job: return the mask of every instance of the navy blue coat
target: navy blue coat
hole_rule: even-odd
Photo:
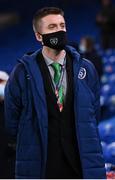
[[[44,174],[45,170],[47,155],[48,131],[48,114],[44,88],[43,81],[40,70],[36,61],[36,55],[38,54],[39,50],[31,55],[25,55],[16,66],[12,72],[6,86],[5,93],[5,108],[6,126],[9,134],[16,138],[17,143],[16,148],[16,178],[24,178],[22,179],[31,178],[44,178]],[[98,133],[97,122],[99,118],[99,86],[97,74],[93,65],[87,60],[80,58],[80,55],[76,51],[76,50],[67,45],[66,50],[71,56],[73,60],[74,82],[74,103],[76,134],[80,153],[80,157],[83,171],[83,178],[88,179],[93,178],[98,179],[105,178],[105,166],[99,137]]]

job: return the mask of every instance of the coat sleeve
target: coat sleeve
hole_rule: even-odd
[[[8,81],[6,85],[5,92],[4,104],[5,108],[5,124],[7,133],[11,136],[15,138],[17,134],[19,120],[21,115],[22,107],[23,109],[22,100],[22,96],[21,98],[22,93],[21,82],[21,78],[24,74],[24,72],[22,66],[23,65],[18,64],[11,73],[11,74]],[[22,83],[23,85],[23,82]]]
[[[95,75],[95,80],[94,78],[95,82],[92,87],[93,90],[95,95],[95,101],[94,106],[95,110],[95,114],[97,122],[98,125],[99,122],[101,117],[100,114],[100,84],[99,79],[97,73]]]
[[[88,77],[87,81],[89,82],[87,82],[89,87],[90,87],[93,93],[95,98],[94,105],[95,115],[97,123],[98,124],[100,120],[100,83],[98,74],[93,64],[89,61],[87,62],[89,62],[88,65]]]

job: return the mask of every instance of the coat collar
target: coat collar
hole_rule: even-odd
[[[45,92],[43,83],[43,79],[39,68],[37,64],[36,58],[39,52],[41,53],[42,51],[42,49],[40,49],[31,54],[29,54],[31,55],[25,54],[21,60],[18,60],[22,63],[23,63],[25,67],[30,79],[32,79],[31,84],[34,87],[35,91],[37,90],[38,95],[42,101],[42,102],[45,106],[46,108]],[[76,49],[70,46],[66,46],[65,51],[66,49],[66,53],[68,53],[73,60],[73,69],[74,77],[74,81],[76,81],[76,76],[78,76],[78,74],[81,62],[80,59],[81,61],[80,55],[76,50]]]

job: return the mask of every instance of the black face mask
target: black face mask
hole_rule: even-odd
[[[65,47],[67,43],[67,41],[66,32],[64,31],[57,31],[57,32],[45,34],[42,34],[43,41],[43,45],[46,46],[47,46],[53,49],[59,50],[63,50]]]

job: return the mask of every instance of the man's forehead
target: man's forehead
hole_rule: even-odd
[[[48,15],[44,17],[41,19],[43,23],[52,24],[53,23],[60,22],[65,23],[64,17],[62,15],[58,14],[52,14]]]

